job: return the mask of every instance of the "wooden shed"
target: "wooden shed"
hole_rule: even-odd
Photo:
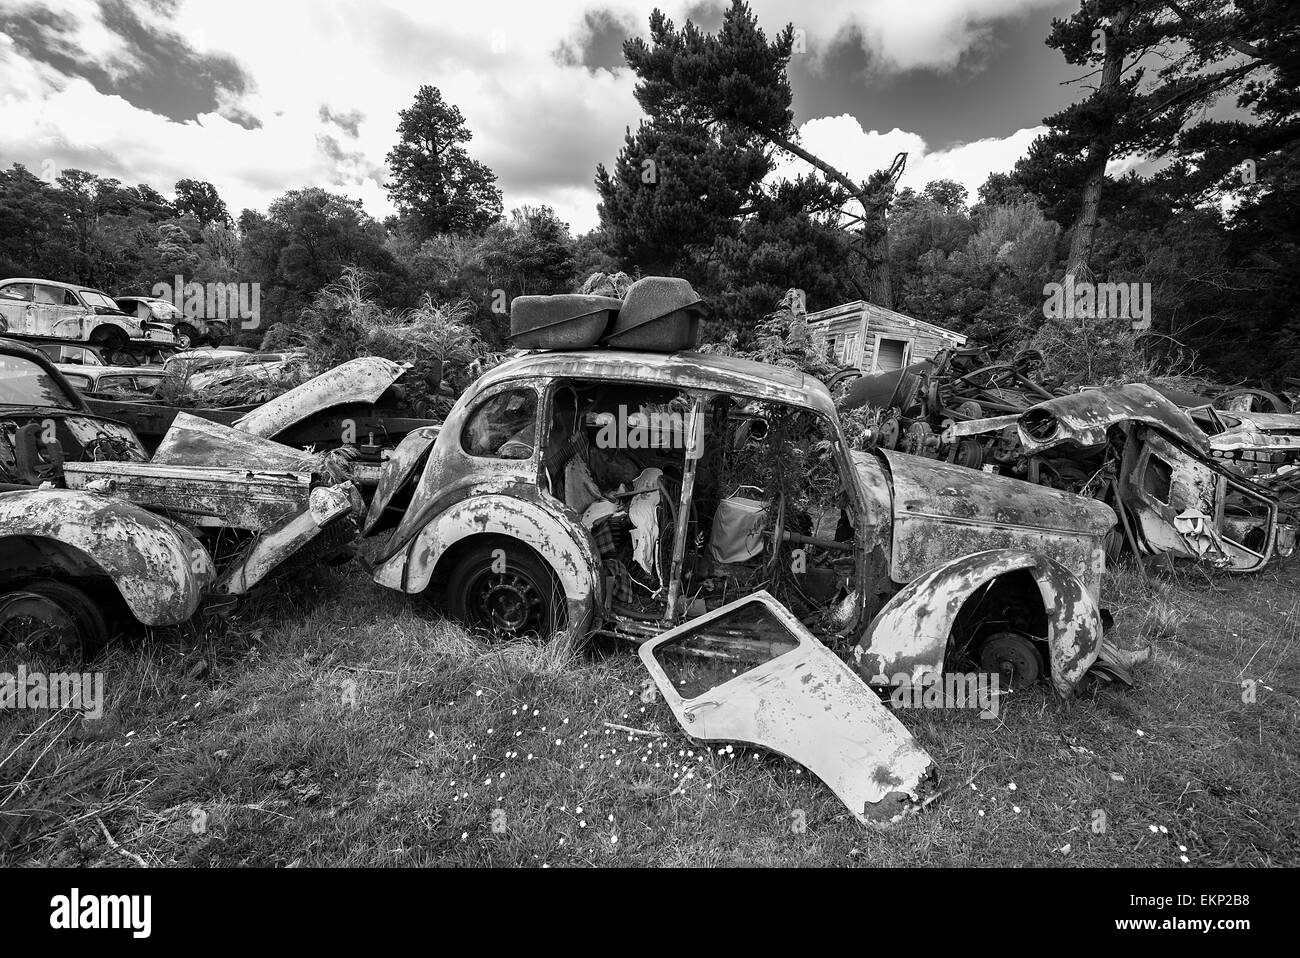
[[[822,344],[832,358],[846,366],[856,366],[866,373],[891,371],[933,356],[942,349],[965,346],[967,336],[861,300],[857,300],[827,309],[807,314],[809,334]]]

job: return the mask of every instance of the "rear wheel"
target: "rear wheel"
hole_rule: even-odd
[[[547,639],[562,623],[562,594],[549,566],[532,552],[517,546],[502,543],[477,546],[458,558],[448,580],[445,593],[448,612],[475,631],[485,632],[495,638],[511,639],[534,635]]]

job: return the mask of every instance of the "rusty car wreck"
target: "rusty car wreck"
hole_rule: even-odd
[[[44,354],[13,341],[0,340],[0,633],[18,652],[76,658],[106,642],[115,618],[151,626],[175,626],[191,619],[202,603],[228,602],[293,564],[349,558],[363,501],[344,464],[195,417],[179,415],[152,459],[129,427],[94,414]]]
[[[1107,657],[1099,590],[1114,512],[1092,499],[897,452],[853,452],[845,441],[831,396],[822,383],[796,370],[685,350],[580,349],[531,350],[488,371],[461,396],[440,428],[410,433],[384,469],[363,528],[375,582],[404,593],[438,596],[452,616],[495,636],[545,635],[557,629],[633,642],[674,713],[693,737],[747,742],[781,752],[813,769],[862,820],[896,817],[917,806],[934,765],[879,701],[895,684],[973,665],[1017,688],[1045,679],[1061,697],[1073,694],[1091,671],[1109,679],[1125,673]],[[684,689],[667,664],[682,658],[728,666],[713,679]]]

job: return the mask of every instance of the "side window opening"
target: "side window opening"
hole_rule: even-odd
[[[1168,505],[1171,493],[1172,473],[1172,467],[1162,459],[1153,455],[1149,457],[1143,479],[1143,488],[1145,492],[1163,504]]]
[[[532,458],[536,442],[536,421],[537,397],[533,389],[518,389],[496,394],[485,401],[467,419],[461,438],[462,448],[471,456],[502,459],[521,460]]]

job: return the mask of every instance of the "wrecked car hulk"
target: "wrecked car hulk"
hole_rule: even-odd
[[[220,606],[297,563],[347,558],[363,503],[345,468],[328,457],[313,456],[239,430],[181,413],[151,458],[129,426],[95,415],[43,352],[0,338],[0,656],[79,659],[106,641],[116,623],[133,621],[146,626],[175,626],[192,618],[202,602]]]
[[[370,549],[376,583],[408,593],[441,596],[452,615],[496,635],[546,634],[561,628],[643,642],[748,595],[766,591],[790,610],[794,618],[874,686],[970,662],[1018,687],[1046,678],[1061,696],[1072,694],[1098,657],[1103,641],[1098,587],[1104,565],[1103,540],[1117,519],[1107,506],[1087,498],[892,451],[853,453],[843,439],[831,398],[823,384],[794,370],[733,358],[682,352],[671,354],[606,350],[526,353],[487,372],[460,398],[442,426],[409,434],[385,469],[362,530],[365,536],[390,535]]]

